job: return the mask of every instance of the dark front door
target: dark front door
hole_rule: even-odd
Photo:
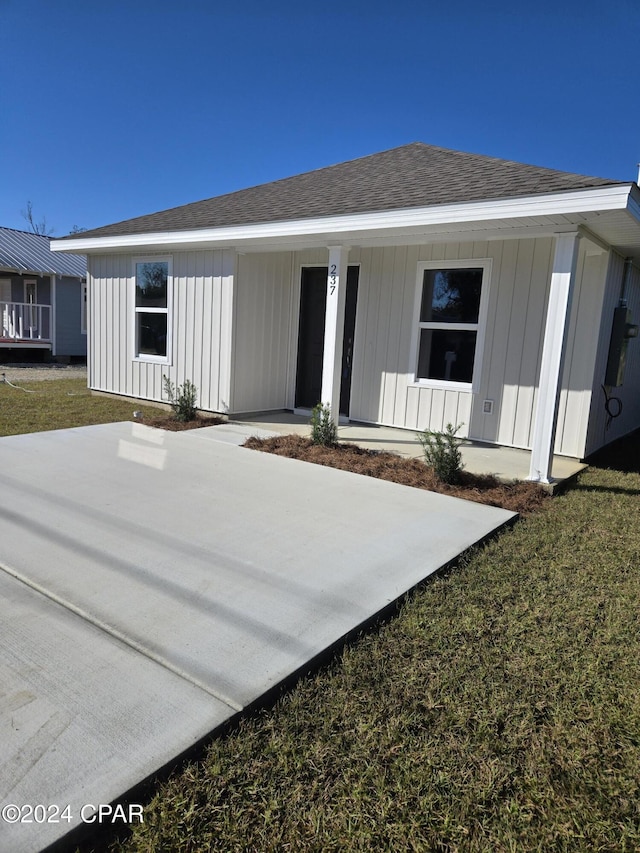
[[[328,267],[304,267],[302,273],[295,406],[301,408],[312,408],[320,401],[321,393]],[[357,298],[359,266],[349,266],[347,274],[345,316],[342,362],[340,404],[340,413],[348,416],[350,401],[351,381]]]

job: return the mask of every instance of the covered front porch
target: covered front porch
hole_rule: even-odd
[[[51,305],[28,302],[20,302],[0,301],[0,347],[25,348],[50,348],[52,340]]]
[[[492,475],[505,482],[527,479],[530,471],[531,451],[521,449],[465,440],[461,448],[465,470],[471,473]],[[388,451],[410,458],[422,458],[423,451],[414,431],[351,421],[338,426],[339,441],[352,443],[371,450]],[[236,417],[231,421],[256,430],[285,434],[311,435],[309,417],[287,412],[278,412]],[[554,488],[574,477],[587,466],[578,459],[557,455],[553,455],[551,470]]]

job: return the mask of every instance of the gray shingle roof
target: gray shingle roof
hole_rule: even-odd
[[[50,249],[50,237],[3,227],[0,227],[0,275],[5,271],[27,272],[48,275],[53,274],[82,278],[86,277],[87,266],[86,257],[82,255],[53,253]]]
[[[200,229],[337,215],[352,214],[560,192],[619,184],[623,182],[568,173],[485,156],[464,153],[415,142],[408,145],[258,186],[83,232],[80,238]]]

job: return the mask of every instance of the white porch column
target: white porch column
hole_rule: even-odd
[[[339,418],[339,408],[341,381],[342,353],[345,313],[348,248],[341,246],[329,247],[329,258],[325,323],[321,402],[330,406],[332,417],[337,425]]]
[[[576,232],[557,235],[551,280],[541,363],[539,385],[534,424],[529,480],[545,483],[551,483],[551,468],[555,438],[562,372],[571,304],[575,281],[575,273],[580,235]]]

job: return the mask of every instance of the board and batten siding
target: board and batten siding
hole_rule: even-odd
[[[163,375],[180,386],[187,378],[198,388],[198,407],[210,411],[224,412],[229,409],[231,364],[230,360],[235,254],[230,251],[195,251],[172,254],[172,308],[171,312],[172,344],[168,365],[135,359],[133,338],[134,276],[134,259],[139,256],[108,254],[88,257],[89,341],[88,370],[89,388],[153,401],[167,402],[163,390]],[[157,253],[158,258],[166,258],[168,253]],[[145,253],[145,259],[155,256]]]
[[[349,264],[360,265],[350,416],[354,420],[407,428],[442,430],[449,423],[462,426],[459,434],[491,443],[528,448],[531,442],[555,240],[551,238],[485,241],[354,249],[349,252]],[[481,358],[481,373],[477,393],[421,386],[411,380],[416,356],[411,350],[416,314],[417,271],[419,262],[491,259],[486,330]],[[598,333],[597,320],[603,296],[606,254],[582,240],[570,323],[575,338],[565,361],[556,452],[583,456],[595,356],[593,345]],[[326,264],[326,252],[297,252],[294,263],[295,277],[303,264]],[[493,411],[483,413],[483,400],[492,400]],[[294,317],[299,303],[299,288],[294,293]],[[295,354],[296,330],[294,322],[291,349]]]
[[[281,252],[239,255],[234,293],[231,409],[235,414],[284,409],[289,405],[289,382],[292,311],[292,282],[293,254]]]
[[[593,388],[601,324],[601,316],[605,295],[609,252],[583,238],[580,243],[576,272],[576,281],[571,307],[557,419],[557,424],[554,453],[582,458],[587,454],[587,438],[590,414],[593,398]]]
[[[459,434],[490,443],[529,449],[531,443],[555,241],[553,237],[350,249],[348,263],[359,268],[350,416],[353,420],[406,428],[442,430],[449,423],[462,426]],[[114,255],[89,257],[90,340],[89,379],[90,388],[151,400],[164,401],[162,378],[166,374],[178,385],[189,379],[198,387],[200,408],[212,411],[243,413],[294,408],[301,272],[304,265],[327,266],[328,250],[318,249],[295,252],[251,253],[240,255],[224,250],[173,253],[172,361],[170,365],[135,360],[133,350],[133,255]],[[477,392],[430,387],[413,382],[418,264],[422,262],[473,261],[490,259],[484,344],[478,355],[481,366]],[[603,349],[622,278],[614,256],[582,238],[580,245],[559,409],[556,452],[578,457],[584,456],[592,400]],[[628,290],[633,293],[634,316],[640,316],[640,282],[637,270]],[[483,412],[483,401],[492,400],[492,412]],[[590,447],[598,425],[589,426]],[[603,304],[606,320],[599,326]],[[632,362],[626,372],[638,371]],[[632,418],[635,403],[628,400]],[[624,431],[623,420],[615,428]]]
[[[464,425],[460,433],[469,434],[472,395],[467,392],[419,387],[409,382],[414,360],[411,346],[414,329],[418,262],[434,260],[483,259],[492,256],[487,242],[480,243],[440,244],[375,248],[351,248],[347,263],[360,267],[354,345],[350,416],[354,420],[415,429],[443,429],[447,422]],[[302,265],[327,265],[327,253],[320,250],[296,253],[294,264],[294,320],[299,306],[299,276]],[[291,350],[297,352],[297,323],[294,321]]]
[[[462,426],[459,434],[487,441],[526,446],[531,428],[530,410],[538,373],[540,354],[540,330],[543,326],[543,306],[547,299],[553,239],[482,241],[350,250],[349,263],[360,264],[360,272],[350,415],[352,419],[417,430],[426,428],[441,430],[449,423]],[[411,381],[416,355],[411,350],[416,314],[417,265],[423,261],[476,260],[491,259],[486,330],[479,393],[421,386]],[[482,414],[482,406],[472,406],[475,397],[481,400],[494,400],[493,414]]]
[[[618,253],[610,252],[606,286],[593,382],[593,404],[591,408],[585,455],[592,453],[606,444],[625,435],[640,426],[640,338],[630,339],[628,343],[625,372],[622,386],[609,389],[610,396],[618,398],[622,404],[622,411],[619,416],[610,420],[605,408],[606,397],[602,387],[605,379],[614,312],[621,298],[624,275],[624,260]],[[634,265],[624,295],[634,323],[640,323],[640,271]]]

